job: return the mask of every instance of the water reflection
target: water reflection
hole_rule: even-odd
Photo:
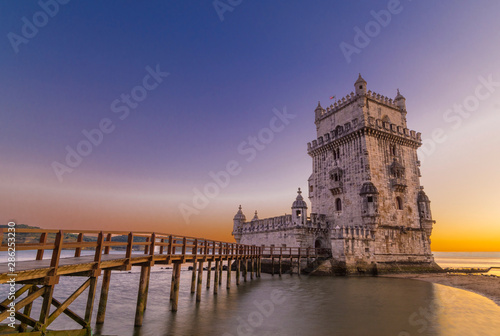
[[[234,278],[230,289],[226,291],[225,278],[217,296],[213,296],[213,282],[209,290],[205,289],[205,278],[203,284],[204,290],[201,303],[195,303],[195,296],[190,293],[190,272],[184,269],[181,275],[181,287],[179,301],[179,311],[175,314],[169,311],[169,295],[171,271],[155,267],[151,275],[148,303],[143,327],[133,328],[139,278],[139,272],[115,272],[112,276],[105,324],[96,329],[96,334],[149,336],[160,335],[221,335],[225,336],[246,335],[333,335],[408,336],[419,335],[454,336],[467,335],[500,336],[500,308],[490,300],[469,292],[421,281],[392,278],[362,278],[290,276],[286,275],[281,278],[263,274],[262,278],[246,282],[236,287]],[[76,277],[61,278],[61,284],[56,291],[56,297],[63,300],[84,281]],[[53,328],[70,328],[76,326],[68,317],[54,321]],[[71,309],[83,315],[85,307],[85,294],[71,305]],[[39,309],[35,304],[33,311],[35,315]],[[95,322],[97,301],[93,318]],[[6,288],[2,286],[2,295]]]

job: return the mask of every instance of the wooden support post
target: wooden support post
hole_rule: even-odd
[[[82,251],[81,247],[79,247],[75,249],[75,255],[73,256],[77,257],[80,257],[81,255],[81,249]],[[83,233],[79,233],[77,238],[77,242],[83,242]]]
[[[290,275],[293,275],[293,261],[292,248],[290,248]]]
[[[111,274],[111,270],[109,269],[104,270],[104,271],[102,284],[99,303],[97,316],[96,323],[100,324],[104,323],[105,319],[105,315],[107,303]]]
[[[300,277],[301,271],[301,267],[300,262],[301,264],[301,258],[299,253],[298,262],[298,268],[297,273]]]
[[[261,275],[261,259],[259,256],[257,259],[257,275],[260,279]]]
[[[43,296],[44,297],[40,313],[39,323],[40,327],[45,327],[47,321],[50,314],[50,310],[52,302],[52,297],[54,289],[54,285],[47,285],[46,284],[45,289]],[[39,331],[40,329],[35,327],[35,331]]]
[[[271,275],[274,276],[274,257],[272,257],[271,260]]]
[[[222,283],[223,266],[223,261],[221,256],[221,259],[219,263],[219,273],[218,284],[221,285]]]
[[[200,261],[198,267],[198,277],[197,282],[196,297],[196,301],[199,302],[201,301],[201,290],[202,286],[203,268],[203,261]]]
[[[216,295],[218,291],[218,285],[219,279],[218,281],[219,274],[219,270],[220,264],[219,260],[216,260],[215,263],[214,280],[214,295]]]
[[[174,262],[173,266],[171,278],[171,282],[170,295],[170,300],[173,300],[174,296],[174,291],[175,275],[175,264]]]
[[[207,272],[207,276],[206,287],[207,289],[210,288],[211,276],[211,268],[212,262],[210,261],[208,261]]]
[[[88,290],[89,290],[87,300],[86,310],[85,313],[85,317],[84,319],[87,324],[88,327],[90,327],[91,322],[94,303],[95,297],[96,288],[97,280],[97,276],[92,276],[90,279],[90,284]]]
[[[194,262],[193,260],[192,271],[191,289],[191,293],[195,293],[196,285],[196,278],[197,264],[196,259]]]
[[[280,253],[279,260],[279,271],[278,273],[280,278],[282,275],[282,256]]]
[[[36,260],[42,260],[43,258],[44,252],[44,248],[43,246],[46,242],[47,238],[47,234],[48,233],[45,232],[41,233],[41,234],[39,242],[41,246],[42,245],[41,249],[37,250],[37,253]]]
[[[227,271],[227,281],[226,288],[229,289],[231,284],[231,259],[228,260]]]
[[[254,276],[254,260],[252,257],[250,260],[250,279],[253,280]]]
[[[178,308],[178,301],[180,285],[181,266],[181,262],[174,262],[174,269],[173,271],[174,275],[173,294],[172,305],[171,309],[173,312],[177,312]]]
[[[245,258],[244,263],[244,267],[243,274],[244,282],[247,282],[247,277],[248,263],[248,259]]]
[[[241,260],[239,259],[237,259],[236,264],[237,262],[236,267],[236,285],[239,285],[240,283],[240,270]]]

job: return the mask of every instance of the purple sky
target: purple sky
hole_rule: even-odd
[[[333,94],[340,98],[351,92],[359,71],[368,82],[368,89],[394,98],[398,87],[407,99],[409,129],[420,131],[429,142],[437,128],[447,140],[429,143],[422,169],[424,186],[433,203],[433,211],[438,222],[433,240],[462,248],[458,241],[469,233],[471,221],[480,230],[493,230],[493,243],[500,241],[498,196],[492,191],[499,189],[497,152],[500,144],[495,126],[500,122],[500,87],[495,87],[466,117],[446,111],[474,96],[481,77],[499,81],[500,4],[496,1],[455,2],[451,1],[364,1],[350,2],[314,1],[244,1],[219,15],[212,1],[70,1],[66,4],[45,0],[40,1],[0,1],[0,35],[4,36],[0,45],[0,220],[54,228],[103,228],[164,231],[230,239],[232,218],[240,202],[248,219],[256,208],[261,218],[289,212],[297,187],[305,188],[312,167],[305,144],[315,138],[314,110],[319,99],[325,107]],[[180,204],[193,205],[194,188],[201,190],[213,180],[208,173],[223,171],[230,160],[238,163],[237,173],[186,222],[179,209]],[[239,153],[251,145],[240,145],[268,127],[276,111],[295,115],[248,163],[249,154]],[[95,137],[97,145],[79,148],[88,154],[71,168],[66,161],[68,147],[76,151],[79,143],[87,140],[82,132],[97,129],[103,122],[108,133]],[[145,78],[156,67],[169,74],[156,85],[153,77]],[[347,57],[341,47],[347,44],[358,50]],[[127,95],[141,99],[125,109]],[[368,40],[356,37],[358,29],[368,33]],[[145,91],[144,84],[156,87]],[[53,167],[59,167],[59,178]]]

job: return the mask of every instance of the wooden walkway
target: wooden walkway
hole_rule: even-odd
[[[91,319],[96,293],[97,278],[103,273],[103,282],[100,295],[96,323],[104,323],[108,295],[112,271],[128,271],[133,266],[141,267],[135,319],[135,326],[141,326],[146,305],[151,267],[156,264],[173,265],[170,293],[171,310],[176,313],[178,305],[181,265],[185,263],[192,264],[191,293],[196,293],[196,301],[200,302],[202,290],[204,263],[208,263],[207,272],[206,287],[210,288],[213,262],[213,291],[215,296],[222,282],[224,262],[226,262],[226,287],[230,289],[232,268],[236,271],[236,285],[240,285],[240,278],[247,282],[248,273],[252,279],[261,275],[261,259],[272,259],[274,275],[274,263],[277,258],[280,276],[282,260],[288,258],[291,264],[295,258],[298,262],[300,274],[300,258],[314,258],[325,251],[304,248],[262,247],[216,241],[199,238],[149,232],[87,231],[78,231],[15,229],[15,235],[26,234],[37,237],[35,243],[15,243],[15,251],[29,250],[36,251],[36,256],[31,260],[0,263],[0,284],[14,281],[16,285],[23,285],[15,293],[15,302],[8,298],[0,303],[0,322],[10,317],[18,321],[14,335],[24,334],[37,335],[91,335]],[[61,276],[76,276],[85,279],[82,285],[62,303],[52,297]],[[81,329],[56,331],[48,329],[51,323],[61,314],[65,314],[81,326]],[[87,295],[87,303],[84,317],[80,316],[69,308],[70,304],[86,291]],[[13,236],[7,228],[0,230],[0,237],[5,238],[0,247],[0,251],[10,251],[7,238]],[[37,320],[30,316],[33,303],[39,297],[42,301],[40,316]],[[61,258],[61,250],[70,250],[72,257]],[[82,256],[82,250],[92,250],[92,255]],[[23,293],[28,293],[24,298],[18,299]],[[51,312],[51,306],[55,306],[55,310]],[[14,308],[8,306],[13,302]]]

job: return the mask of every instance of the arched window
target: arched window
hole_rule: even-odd
[[[312,184],[309,188],[309,190],[312,194],[313,190],[313,186]]]
[[[335,205],[336,211],[342,211],[342,202],[340,198],[337,198],[335,202]]]
[[[402,198],[398,196],[397,198],[396,196],[396,205],[398,210],[403,210],[403,203]]]

